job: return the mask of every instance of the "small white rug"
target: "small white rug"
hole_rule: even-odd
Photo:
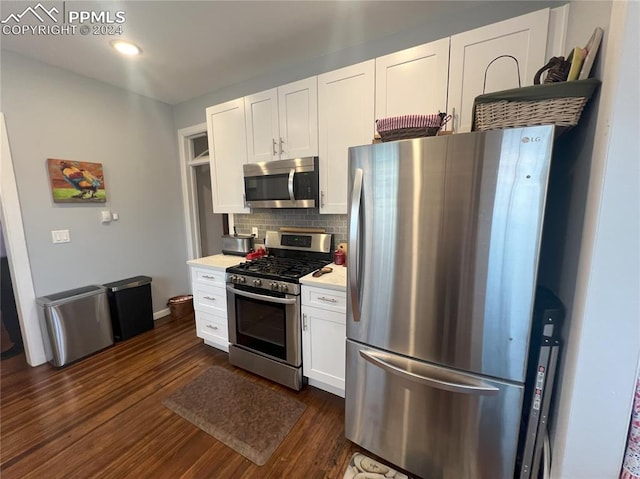
[[[365,475],[359,477],[370,478],[368,477],[375,478],[383,477],[386,479],[410,479],[405,475],[360,453],[355,453],[350,460],[344,475],[342,479],[354,479],[358,475],[364,473]],[[367,475],[368,473],[372,475]]]

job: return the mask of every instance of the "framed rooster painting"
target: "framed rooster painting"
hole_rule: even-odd
[[[98,163],[76,161],[57,159],[48,159],[47,162],[53,198],[53,201],[59,203],[101,203],[106,202],[106,192],[102,164]]]

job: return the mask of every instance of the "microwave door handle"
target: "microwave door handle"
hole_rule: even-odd
[[[236,295],[267,302],[289,305],[297,303],[297,299],[290,299],[280,298],[248,292],[236,289],[232,286],[228,284],[227,289],[228,291]]]
[[[295,170],[296,169],[292,168],[289,173],[288,182],[288,188],[289,196],[291,201],[295,201],[294,190],[294,180]]]
[[[355,171],[351,202],[348,245],[348,250],[352,258],[349,262],[348,274],[349,290],[351,298],[352,313],[354,322],[360,321],[359,289],[361,284],[360,271],[359,272],[360,260],[360,252],[358,246],[361,240],[360,221],[360,211],[362,198],[363,178],[363,170],[358,167]]]
[[[404,369],[385,360],[387,355],[360,350],[359,353],[362,358],[385,371],[401,378],[427,387],[431,387],[451,392],[472,395],[495,395],[499,393],[499,388],[486,384],[479,380],[469,378],[457,373],[453,371],[440,372],[439,378],[429,376],[430,368],[426,365],[421,365],[421,370],[419,375],[417,371],[409,371]]]

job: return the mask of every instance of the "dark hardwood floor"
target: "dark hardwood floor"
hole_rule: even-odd
[[[47,364],[32,368],[27,365],[23,355],[1,361],[0,402],[0,475],[2,479],[31,478],[269,478],[341,479],[352,454],[360,449],[344,437],[344,399],[310,386],[296,392],[228,365],[227,354],[205,345],[196,335],[193,320],[175,321],[168,317],[157,321],[155,329],[125,341],[69,366],[58,369]],[[307,405],[306,411],[267,463],[261,468],[160,404],[164,398],[196,377],[212,365],[219,365],[297,398]]]

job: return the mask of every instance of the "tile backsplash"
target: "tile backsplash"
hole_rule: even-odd
[[[238,234],[251,234],[252,227],[258,227],[258,242],[262,244],[267,230],[278,230],[284,226],[295,227],[318,228],[324,228],[327,233],[333,233],[335,245],[347,241],[347,215],[331,214],[326,214],[320,215],[318,208],[311,208],[309,209],[274,209],[256,210],[249,214],[234,214],[234,222]]]

